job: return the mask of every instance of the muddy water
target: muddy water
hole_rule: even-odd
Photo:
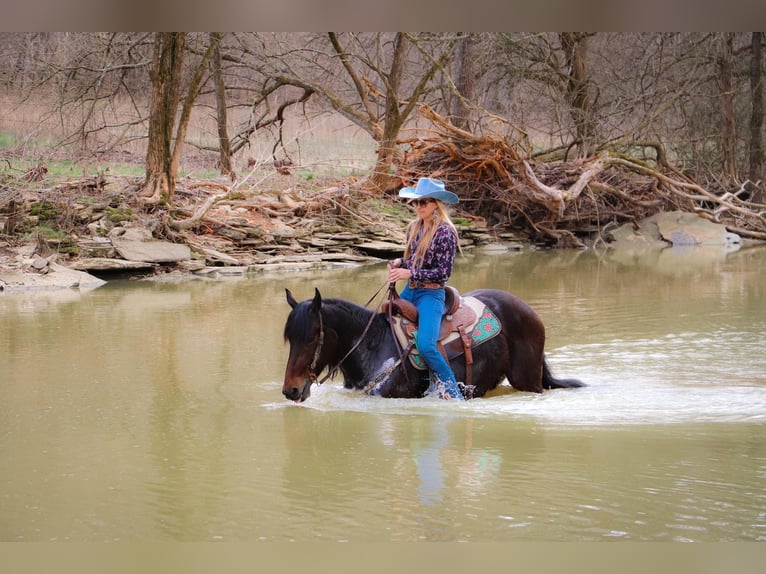
[[[114,282],[90,292],[0,293],[0,541],[224,540],[235,541],[528,541],[650,540],[655,541],[766,541],[766,359],[766,250],[699,250],[638,253],[555,252],[462,256],[452,281],[462,291],[484,286],[512,290],[540,312],[548,331],[547,355],[555,375],[582,378],[589,387],[534,395],[505,390],[493,396],[458,405],[435,400],[389,400],[357,395],[333,381],[321,386],[302,406],[286,402],[279,394],[287,351],[282,339],[288,286],[299,299],[311,297],[314,289],[363,304],[385,280],[384,265],[175,283]]]

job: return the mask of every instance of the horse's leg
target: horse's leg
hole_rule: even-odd
[[[521,391],[543,393],[542,383],[545,335],[542,323],[539,323],[539,328],[532,328],[521,337],[508,337],[511,360],[506,375],[511,385]]]
[[[505,375],[513,388],[521,391],[542,393],[543,389],[542,383],[545,339],[545,328],[537,313],[526,303],[509,293],[491,290],[482,290],[480,298],[490,306],[500,320],[503,330],[501,336],[505,342],[508,357],[505,361]]]
[[[375,388],[371,393],[385,398],[418,398],[422,397],[426,389],[427,384],[424,379],[423,372],[419,371],[408,365],[399,365],[379,384]],[[407,357],[403,361],[408,361]]]

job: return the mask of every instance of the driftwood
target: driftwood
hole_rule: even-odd
[[[604,151],[588,159],[546,162],[536,161],[521,142],[511,142],[495,134],[479,136],[454,127],[426,106],[420,111],[436,128],[431,137],[405,140],[410,147],[397,174],[400,185],[410,185],[420,177],[428,176],[443,179],[449,188],[461,196],[461,208],[474,216],[484,217],[491,228],[521,230],[534,240],[545,244],[582,245],[581,239],[615,224],[637,221],[661,211],[678,210],[692,212],[725,226],[731,231],[745,237],[766,239],[766,205],[753,203],[740,198],[748,183],[735,192],[714,192],[685,176],[668,163],[667,157],[659,144],[651,146],[660,150],[653,166],[643,160],[612,151]]]

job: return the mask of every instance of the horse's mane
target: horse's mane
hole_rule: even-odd
[[[327,298],[322,300],[323,315],[333,322],[339,317],[348,324],[366,324],[369,319],[370,310],[362,306],[347,300],[338,298]],[[308,342],[312,324],[311,299],[298,304],[289,315],[285,325],[284,334],[285,341],[289,338],[303,342]]]
[[[347,320],[354,322],[360,321],[366,323],[369,319],[370,310],[351,301],[338,298],[328,298],[323,300],[323,308],[328,315],[341,314]]]

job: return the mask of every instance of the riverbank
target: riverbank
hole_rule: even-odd
[[[107,177],[103,175],[41,187],[19,188],[0,209],[0,290],[89,289],[115,278],[179,280],[274,271],[291,271],[370,264],[398,257],[403,253],[405,227],[412,217],[410,208],[396,196],[367,193],[353,178],[340,181],[310,179],[283,173],[258,179],[262,184],[249,187],[226,180],[185,178],[178,181],[172,207],[141,205],[137,192],[143,179],[136,177]],[[743,241],[737,234],[727,232],[726,227],[691,213],[676,211],[655,214],[637,223],[595,230],[591,237],[584,239],[588,247],[626,249],[662,248],[666,246],[721,245],[737,248]],[[522,230],[488,227],[484,219],[470,213],[460,203],[451,215],[458,229],[462,251],[485,250],[501,253],[541,247]]]
[[[413,213],[397,196],[373,195],[355,187],[355,181],[312,181],[290,174],[281,174],[264,185],[232,190],[231,182],[223,179],[202,180],[189,178],[178,181],[172,208],[141,206],[136,194],[141,178],[99,176],[42,188],[19,191],[0,216],[0,289],[11,290],[71,288],[91,288],[113,278],[131,277],[141,279],[232,275],[268,271],[283,271],[368,264],[402,255],[405,228]],[[453,214],[463,250],[482,248],[516,250],[531,246],[528,239],[521,234],[487,229],[483,221],[457,209]]]

